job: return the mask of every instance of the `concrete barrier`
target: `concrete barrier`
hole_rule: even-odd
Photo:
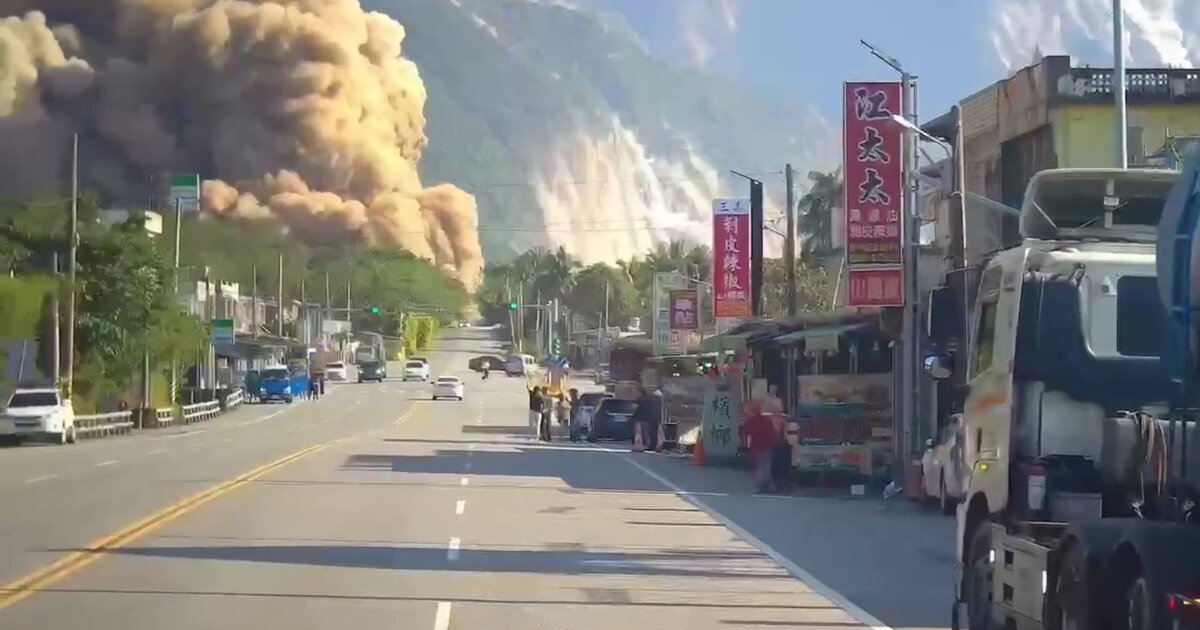
[[[134,424],[132,411],[124,411],[111,413],[75,416],[75,431],[78,439],[90,439],[130,433],[134,429]]]
[[[235,409],[244,403],[244,394],[243,390],[239,388],[224,396],[222,403],[222,410],[227,412]]]

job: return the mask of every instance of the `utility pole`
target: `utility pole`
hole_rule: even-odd
[[[252,277],[251,300],[252,311],[251,315],[252,323],[252,333],[255,338],[259,337],[258,304],[257,277],[257,266],[256,263],[252,265]]]
[[[786,210],[786,224],[787,234],[785,238],[785,256],[787,291],[787,315],[794,318],[798,313],[796,277],[796,226],[793,173],[792,164],[785,164]]]
[[[955,117],[955,126],[952,156],[953,178],[953,191],[951,196],[955,204],[951,209],[949,218],[951,267],[955,269],[966,268],[966,238],[965,234],[966,208],[965,159],[963,125],[963,111],[960,103],[953,106]],[[964,314],[968,311],[964,309]]]
[[[730,169],[730,173],[747,180],[750,184],[750,253],[751,315],[759,318],[762,314],[763,255],[763,182],[748,175]]]
[[[73,393],[74,352],[75,347],[74,336],[76,313],[76,260],[79,237],[78,230],[78,154],[79,136],[77,132],[73,135],[72,152],[71,181],[71,196],[69,221],[68,272],[67,325],[65,343],[65,388],[64,395],[67,400],[71,400]]]
[[[1124,19],[1121,0],[1112,0],[1114,63],[1112,85],[1115,109],[1115,137],[1116,163],[1119,168],[1128,168],[1128,151],[1126,96],[1126,75],[1123,49],[1124,39]]]
[[[277,336],[283,339],[284,333],[284,314],[283,291],[283,255],[281,251],[278,256],[277,295],[278,312],[277,325]]]
[[[59,298],[59,290],[52,293],[51,308],[53,316],[52,355],[52,377],[57,387],[60,383],[61,373],[61,367],[63,359],[61,345],[61,312]],[[57,278],[60,272],[59,261],[59,254],[55,251],[52,255],[52,261],[53,275]],[[23,377],[23,371],[19,373],[19,377]]]
[[[517,353],[523,352],[524,330],[524,281],[518,282],[518,296],[517,323],[518,329],[516,341]]]
[[[919,182],[919,144],[916,133],[904,135],[904,175],[906,190],[902,217],[904,300],[900,349],[900,362],[897,368],[896,391],[904,393],[897,396],[899,408],[894,421],[893,442],[897,465],[892,481],[903,487],[912,450],[915,444],[913,432],[917,427],[916,409],[919,396],[919,388],[916,346],[919,341],[918,321],[916,310],[919,301],[916,247],[919,236],[918,188]],[[917,76],[910,73],[899,62],[864,40],[859,41],[876,57],[901,75],[902,115],[910,121],[913,127],[919,129],[919,119],[917,103]]]
[[[180,267],[182,199],[176,198],[174,206],[174,229],[172,249],[173,263],[173,300],[179,300],[180,278]],[[173,355],[170,365],[169,399],[172,406],[177,399],[178,385],[178,366],[177,361]]]

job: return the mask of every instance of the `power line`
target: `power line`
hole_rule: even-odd
[[[482,192],[510,188],[563,187],[614,184],[632,184],[636,185],[655,184],[659,185],[697,183],[710,183],[715,179],[720,180],[719,176],[711,177],[675,178],[670,179],[656,178],[651,178],[647,181],[632,179],[614,179],[594,180],[564,179],[538,183],[526,181],[522,182],[500,182],[475,185],[464,182],[458,184],[470,192]],[[746,175],[756,176],[783,175],[783,170],[750,173]]]

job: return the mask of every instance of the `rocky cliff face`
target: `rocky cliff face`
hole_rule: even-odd
[[[706,243],[711,198],[744,194],[745,182],[728,174],[729,168],[750,173],[765,181],[769,198],[782,199],[782,165],[789,160],[800,170],[834,163],[835,132],[804,106],[753,93],[733,80],[662,62],[619,18],[547,0],[364,0],[365,7],[390,14],[406,26],[405,53],[417,63],[428,91],[426,113],[430,142],[421,160],[422,177],[430,181],[452,181],[477,197],[484,254],[497,259],[533,246],[563,246],[586,261],[607,261],[641,253],[658,241],[682,237]]]

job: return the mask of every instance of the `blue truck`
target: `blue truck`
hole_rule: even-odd
[[[294,399],[307,393],[309,389],[309,376],[303,368],[279,365],[266,368],[261,371],[254,395],[261,402],[282,401],[290,404]]]

